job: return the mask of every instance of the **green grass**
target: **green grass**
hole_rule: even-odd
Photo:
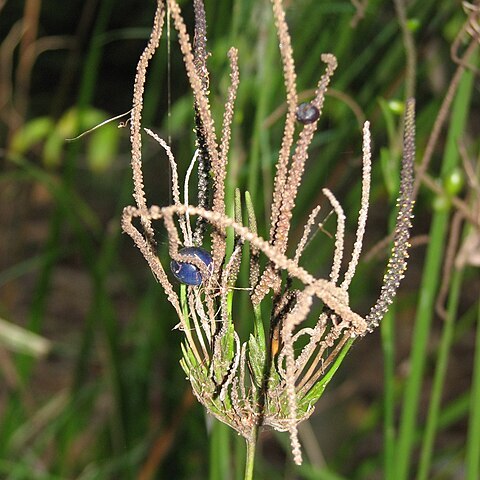
[[[225,426],[206,418],[202,408],[188,397],[189,385],[179,365],[181,333],[173,329],[176,316],[133,245],[120,231],[121,209],[131,202],[128,131],[122,128],[120,145],[103,172],[90,170],[86,157],[88,137],[63,146],[58,167],[45,164],[45,133],[23,153],[10,151],[15,125],[13,114],[2,116],[0,131],[3,149],[0,177],[1,227],[7,253],[0,261],[0,318],[24,329],[20,344],[12,343],[14,332],[0,324],[0,477],[8,479],[141,479],[151,478],[242,479],[245,456],[243,440]],[[300,469],[291,464],[287,435],[260,434],[254,478],[357,479],[444,479],[464,471],[467,479],[478,479],[480,442],[480,338],[477,269],[469,265],[453,273],[448,296],[446,321],[439,320],[434,310],[454,205],[447,198],[438,210],[439,198],[423,185],[416,207],[414,235],[429,234],[428,246],[412,249],[409,270],[396,305],[377,333],[354,342],[326,389],[311,422],[317,437],[311,451],[323,451],[324,465],[307,455]],[[350,2],[300,0],[287,10],[301,90],[313,89],[322,72],[320,53],[333,52],[340,62],[331,87],[353,98],[372,124],[374,144],[372,210],[367,226],[367,249],[386,236],[392,195],[388,185],[397,185],[380,163],[380,149],[395,168],[401,119],[391,112],[387,123],[384,102],[403,99],[405,59],[401,34],[391,1],[370,0],[364,19],[354,29],[349,25],[355,10]],[[220,119],[229,75],[225,55],[230,44],[239,47],[240,89],[236,105],[226,201],[232,210],[235,187],[251,192],[260,234],[266,236],[275,159],[280,145],[282,122],[264,123],[285,99],[280,62],[268,0],[227,0],[218,8],[207,0],[212,100],[216,117]],[[78,131],[82,130],[82,110],[103,109],[111,117],[130,108],[135,65],[149,33],[153,9],[150,3],[103,1],[77,34],[83,39],[80,57],[73,51],[48,51],[35,58],[28,112],[18,125],[26,127],[33,120],[47,115],[58,130],[58,119],[73,106],[78,107]],[[324,118],[312,146],[304,181],[294,213],[293,236],[299,239],[303,222],[327,185],[345,205],[351,241],[359,196],[361,129],[351,109],[334,96],[327,98]],[[421,161],[437,112],[455,68],[448,50],[465,15],[456,4],[431,1],[409,3],[408,18],[418,18],[421,27],[414,34],[419,51],[417,78],[417,159]],[[182,177],[193,153],[191,100],[178,48],[172,33],[172,116],[168,121],[166,37],[153,61],[147,82],[143,122],[165,138],[170,134]],[[428,173],[442,181],[460,161],[458,144],[468,138],[468,155],[476,160],[480,148],[473,128],[479,112],[475,94],[479,80],[466,71]],[[351,289],[350,302],[356,312],[366,313],[377,296],[385,261],[386,252],[361,265]],[[145,138],[146,188],[152,203],[169,203],[165,157]],[[61,14],[44,4],[40,14],[40,35],[73,34],[82,13],[74,8]],[[318,234],[305,252],[309,272],[326,276],[334,243],[325,234]],[[6,32],[24,14],[7,2],[0,22]],[[252,331],[253,319],[241,314],[240,332]],[[472,205],[475,193],[467,187],[458,195]],[[167,259],[165,232],[159,231],[161,257]],[[46,338],[49,354],[35,347]],[[464,238],[476,228],[466,221]],[[69,68],[74,74],[70,82],[62,83]],[[13,95],[20,95],[14,79]],[[249,311],[240,301],[239,312]]]

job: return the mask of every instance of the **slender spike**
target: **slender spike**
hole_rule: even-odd
[[[296,88],[296,75],[290,36],[285,17],[285,12],[281,0],[272,0],[273,10],[283,67],[283,71],[287,100],[287,113],[284,130],[282,143],[277,164],[277,171],[274,183],[274,187],[271,216],[270,237],[271,242],[274,239],[276,227],[282,203],[282,198],[284,187],[286,183],[290,153],[293,143],[295,127],[296,114],[298,99]]]
[[[361,205],[359,213],[358,223],[356,237],[351,259],[348,266],[341,288],[347,290],[353,278],[359,259],[362,247],[368,213],[369,200],[371,177],[371,146],[370,125],[367,120],[364,125],[363,134],[363,165],[362,184]]]
[[[372,331],[379,323],[387,311],[395,296],[407,266],[408,253],[412,214],[414,205],[413,192],[415,152],[415,99],[408,99],[406,107],[404,141],[404,152],[403,156],[399,197],[397,203],[399,209],[394,232],[394,238],[392,250],[384,278],[379,298],[366,317],[368,331]]]
[[[343,256],[344,246],[345,222],[345,214],[339,202],[330,190],[325,188],[322,191],[331,204],[337,216],[337,227],[335,237],[335,248],[333,264],[330,275],[330,279],[333,284],[337,284]]]
[[[163,0],[158,0],[154,18],[154,22],[149,41],[142,54],[138,63],[135,77],[130,126],[131,156],[131,164],[133,173],[134,191],[134,196],[138,209],[146,209],[146,201],[143,181],[142,160],[141,120],[143,105],[143,96],[147,70],[150,61],[159,44],[163,26],[165,14],[165,6]],[[148,243],[154,248],[154,232],[149,218],[142,218],[141,222],[146,234]]]
[[[297,247],[294,259],[298,265],[301,255],[307,244],[310,233],[312,228],[316,221],[317,216],[320,211],[321,207],[317,205],[312,211],[305,225],[303,234],[301,239]]]
[[[172,195],[175,206],[180,204],[180,192],[178,176],[177,165],[176,161],[172,152],[168,144],[160,137],[151,130],[147,128],[144,128],[147,134],[153,138],[157,143],[159,143],[166,153],[170,163],[171,178],[172,188]],[[185,221],[184,217],[180,217],[179,220],[180,227],[184,238],[184,244],[187,244],[189,237],[187,229],[187,225]]]

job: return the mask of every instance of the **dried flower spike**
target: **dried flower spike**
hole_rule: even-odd
[[[404,155],[394,245],[378,300],[364,319],[349,306],[348,290],[359,261],[368,213],[371,172],[371,143],[369,122],[364,123],[362,189],[356,237],[350,261],[341,281],[346,219],[340,202],[330,190],[323,190],[337,217],[334,258],[329,279],[318,279],[299,264],[306,257],[305,248],[316,221],[319,206],[311,212],[293,259],[286,255],[293,212],[310,146],[316,130],[330,80],[337,66],[336,58],[330,54],[321,55],[327,69],[318,82],[314,100],[297,107],[296,76],[290,37],[281,0],[272,0],[272,4],[284,73],[287,107],[284,131],[278,158],[271,209],[270,237],[267,241],[258,235],[253,201],[247,191],[245,196],[248,225],[242,223],[242,198],[239,189],[235,194],[235,214],[233,219],[225,214],[225,187],[232,121],[239,82],[238,53],[233,47],[229,52],[231,82],[225,103],[221,135],[218,143],[208,97],[210,78],[207,67],[207,36],[203,0],[193,0],[195,16],[194,41],[193,47],[176,0],[158,0],[152,36],[138,64],[131,119],[132,163],[136,206],[125,207],[122,219],[123,230],[130,235],[164,289],[178,316],[178,327],[184,334],[181,364],[198,399],[211,414],[244,436],[251,454],[260,428],[266,426],[289,432],[294,461],[299,464],[302,460],[297,425],[312,414],[315,404],[325,390],[325,383],[335,372],[354,340],[376,327],[392,302],[405,271],[413,204],[414,126],[414,101],[409,99],[406,109]],[[184,181],[184,198],[181,202],[176,161],[172,147],[150,130],[145,130],[165,149],[171,166],[173,206],[147,206],[143,185],[140,132],[144,85],[148,62],[158,45],[167,5],[175,27],[194,98],[192,107],[197,141],[192,147],[192,159]],[[152,224],[155,220],[166,229],[173,276],[181,282],[179,297],[156,253]],[[236,317],[233,296],[242,294],[245,286],[238,279],[243,255],[250,256],[249,290],[251,302],[250,316]],[[189,205],[189,179],[195,166],[198,170],[198,206]],[[251,323],[253,332],[243,341],[237,333],[239,321]],[[209,230],[212,241],[211,256],[202,246],[205,230]],[[235,238],[232,253],[228,253],[226,240],[229,229]],[[312,319],[314,302],[323,304],[321,312]],[[263,318],[267,305],[272,305],[268,320]],[[295,126],[296,119],[305,126],[298,132]],[[272,290],[272,298],[263,303]],[[307,327],[304,321],[313,320]]]

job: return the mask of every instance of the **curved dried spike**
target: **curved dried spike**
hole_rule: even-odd
[[[170,164],[172,188],[172,195],[175,206],[180,204],[180,192],[178,176],[177,165],[174,157],[170,147],[165,141],[151,130],[147,128],[144,128],[147,134],[151,136],[157,143],[159,143],[166,153]],[[184,244],[187,244],[189,237],[187,230],[185,219],[183,217],[179,217],[179,222],[184,238]]]
[[[328,316],[325,312],[322,312],[319,317],[318,321],[313,330],[310,341],[305,346],[300,354],[296,360],[296,374],[298,378],[306,366],[308,362],[315,350],[326,329]],[[321,350],[317,356],[322,356],[323,352]],[[298,386],[301,388],[301,385]]]
[[[335,248],[333,264],[330,275],[330,279],[332,283],[336,284],[338,280],[342,261],[344,248],[345,220],[345,214],[339,202],[330,190],[325,188],[321,190],[328,199],[337,216],[337,227],[335,235]]]
[[[311,339],[316,338],[316,331],[310,327],[305,327],[297,332],[293,335],[292,339],[293,345],[300,338],[305,335],[308,335],[310,338],[309,343],[302,349],[302,353],[299,355],[295,361],[295,365],[296,375],[298,375],[298,369],[300,357],[305,357],[307,353],[303,353],[314,345],[316,346],[318,339],[314,341]],[[283,362],[285,358],[286,353],[283,348],[278,355],[277,367],[278,372],[281,377],[285,378],[286,374],[283,368]]]
[[[317,279],[279,251],[262,238],[252,232],[247,228],[237,223],[226,215],[192,206],[186,207],[182,205],[178,206],[172,206],[161,208],[157,206],[153,206],[146,210],[140,210],[131,207],[133,216],[149,215],[152,220],[163,219],[169,238],[169,251],[171,257],[180,261],[187,261],[201,268],[206,269],[201,261],[192,257],[185,257],[178,254],[178,247],[179,239],[173,219],[173,214],[183,215],[188,211],[190,215],[200,215],[215,227],[219,229],[233,228],[236,234],[241,237],[243,241],[248,241],[259,250],[264,253],[276,268],[286,270],[291,278],[296,278],[306,285],[312,288],[315,295],[319,298],[332,310],[339,316],[352,324],[353,332],[357,335],[365,333],[366,324],[364,320],[350,309],[348,305],[348,293],[325,279]]]
[[[147,241],[133,224],[132,219],[140,216],[138,208],[130,206],[124,208],[122,219],[122,230],[126,233],[133,239],[135,244],[143,255],[154,275],[161,284],[165,291],[168,299],[175,309],[180,319],[183,320],[183,315],[178,297],[169,281],[164,269],[155,252],[152,251]],[[151,221],[152,218],[148,212],[149,211],[144,211],[144,216],[148,217]]]
[[[324,357],[325,352],[333,345],[327,341],[327,336],[322,341],[318,342],[319,350],[310,364],[307,371],[301,375],[307,363],[300,363],[296,373],[296,381],[299,380],[297,386],[297,392],[307,391],[312,387],[308,387],[313,376],[318,377],[324,374],[327,363]],[[316,348],[308,349],[308,360],[316,349]]]
[[[415,150],[415,99],[409,99],[406,105],[404,141],[404,150],[402,166],[399,198],[397,204],[399,208],[394,233],[394,243],[383,282],[379,298],[366,317],[368,328],[370,332],[377,326],[387,311],[395,296],[401,280],[404,276],[407,263],[412,213],[414,204],[413,193]]]
[[[344,280],[340,286],[346,290],[347,290],[354,276],[361,252],[368,213],[371,178],[371,145],[370,124],[367,120],[364,124],[363,133],[363,164],[362,183],[361,206],[359,214],[356,238],[353,249],[352,256],[345,274]]]
[[[149,41],[142,54],[137,65],[135,81],[134,82],[133,105],[131,113],[130,130],[131,152],[131,164],[133,173],[134,191],[133,195],[137,205],[141,209],[146,208],[146,201],[143,181],[142,162],[141,117],[143,106],[143,96],[147,70],[149,62],[158,47],[162,31],[165,13],[164,3],[162,0],[158,0],[154,18],[154,22]],[[141,221],[149,242],[153,244],[154,231],[148,218],[142,218]]]
[[[312,286],[308,286],[305,290],[299,293],[295,307],[285,318],[281,334],[284,344],[283,351],[284,349],[286,360],[286,369],[285,378],[289,412],[288,430],[289,430],[292,452],[294,460],[297,465],[301,464],[302,458],[297,428],[298,423],[297,416],[297,399],[295,387],[295,363],[293,341],[293,329],[306,318],[310,310],[312,304],[313,296]]]

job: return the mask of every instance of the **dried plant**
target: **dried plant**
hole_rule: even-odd
[[[219,141],[216,134],[209,101],[205,12],[202,0],[194,0],[195,22],[194,42],[192,46],[176,0],[158,0],[151,39],[138,63],[131,118],[132,163],[136,206],[125,207],[122,223],[123,230],[131,236],[178,314],[178,328],[184,332],[182,365],[198,399],[210,413],[245,437],[248,445],[247,471],[253,464],[253,454],[259,427],[267,426],[289,432],[294,460],[298,465],[302,461],[297,425],[312,414],[315,405],[354,340],[373,330],[379,323],[393,299],[405,271],[413,205],[414,127],[414,102],[410,99],[406,104],[404,155],[394,244],[378,301],[364,318],[349,307],[348,291],[360,257],[368,212],[371,169],[371,143],[369,122],[365,122],[363,130],[363,168],[361,203],[353,252],[343,277],[341,273],[344,251],[345,214],[331,190],[322,190],[337,216],[334,257],[329,279],[317,279],[299,264],[320,207],[315,207],[305,226],[304,234],[292,259],[287,256],[292,215],[308,155],[308,149],[317,128],[329,82],[337,66],[336,58],[328,53],[321,57],[326,66],[309,107],[313,116],[307,120],[299,114],[295,70],[292,47],[281,0],[271,0],[282,60],[288,108],[275,178],[269,240],[258,236],[253,204],[247,191],[245,197],[248,225],[242,225],[242,204],[240,192],[236,191],[234,219],[226,215],[224,187],[234,106],[239,81],[238,52],[234,47],[229,52],[231,81]],[[147,206],[143,185],[141,153],[141,117],[144,85],[148,64],[158,45],[166,12],[170,14],[176,30],[193,96],[197,143],[191,164],[186,176],[182,203],[175,158],[169,146],[153,132],[146,130],[165,150],[171,164],[173,204],[165,207]],[[200,275],[202,285],[174,287],[157,255],[152,221],[162,221],[168,235],[169,255],[178,268],[177,275],[180,279],[185,265]],[[232,305],[242,256],[250,257],[250,280],[251,318],[238,318]],[[188,184],[195,162],[198,166],[198,204],[192,207],[188,199]],[[203,243],[206,228],[211,234],[212,262],[194,253]],[[248,340],[242,341],[236,330],[239,321],[252,323],[253,330]],[[265,332],[263,317],[271,302],[269,329]],[[235,241],[232,248],[227,248],[227,232],[233,229]]]

